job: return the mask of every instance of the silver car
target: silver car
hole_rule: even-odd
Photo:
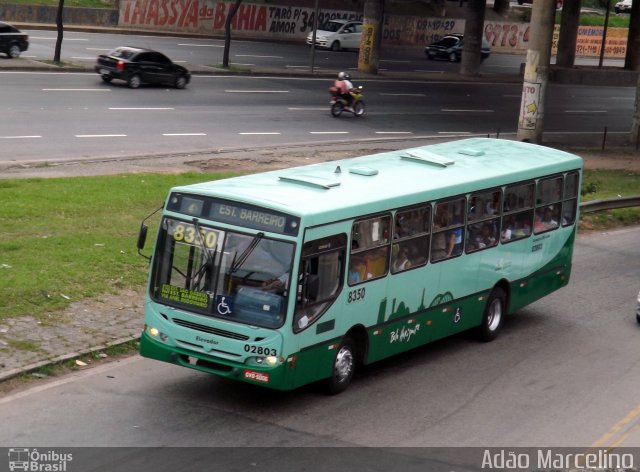
[[[362,23],[358,21],[343,20],[337,19],[328,22],[323,28],[316,31],[316,39],[315,43],[316,47],[328,49],[335,51],[339,51],[342,49],[359,49],[362,30]],[[307,37],[306,42],[308,45],[312,45],[312,38],[313,32],[310,32]]]

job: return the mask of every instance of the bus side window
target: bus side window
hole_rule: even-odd
[[[296,305],[293,326],[294,333],[300,332],[315,322],[329,307],[337,297],[343,284],[344,264],[346,257],[347,234],[340,234],[306,243],[303,248],[299,272],[297,279],[296,298]]]
[[[431,252],[431,261],[435,262],[460,255],[463,249],[465,217],[465,198],[458,199],[437,203],[435,209],[433,225],[433,238]]]
[[[361,220],[354,222],[352,229],[352,240],[349,261],[348,284],[351,286],[372,279],[384,277],[388,271],[391,236],[391,216],[387,214]]]
[[[539,180],[537,186],[536,207],[534,225],[534,233],[542,233],[559,227],[560,218],[563,183],[563,176]]]
[[[531,235],[533,222],[533,211],[535,182],[529,182],[527,183],[507,187],[505,194],[503,206],[503,215],[501,229],[501,242],[506,243],[525,238]]]
[[[571,225],[575,222],[577,211],[578,185],[579,177],[578,172],[572,172],[574,173],[567,174],[565,178],[564,191],[563,198],[564,198],[562,210],[562,226],[567,226]]]
[[[431,213],[431,208],[427,205],[404,210],[400,210],[396,211],[393,238],[394,243],[391,252],[392,257],[391,270],[392,273],[397,273],[413,268],[425,265],[427,262],[429,250],[429,240]]]

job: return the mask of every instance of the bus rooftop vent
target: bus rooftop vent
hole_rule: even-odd
[[[341,182],[317,176],[309,175],[302,175],[288,176],[280,176],[279,180],[286,182],[305,185],[317,188],[330,189],[330,188],[339,186]]]
[[[414,150],[405,151],[405,154],[401,155],[401,158],[414,161],[423,163],[436,165],[442,167],[447,167],[452,165],[456,162],[451,159],[445,157],[425,150],[419,149],[412,149]]]
[[[484,151],[476,149],[470,148],[463,148],[458,151],[459,155],[460,154],[477,157],[479,156],[483,156],[485,154]]]
[[[350,169],[349,167],[349,172],[353,174],[365,176],[374,176],[378,174],[379,173],[378,169],[370,168],[372,167],[351,167]]]

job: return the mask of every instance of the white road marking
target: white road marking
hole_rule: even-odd
[[[423,93],[380,93],[380,95],[385,96],[399,96],[418,97],[424,97],[427,95]]]
[[[281,59],[285,58],[283,56],[265,55],[248,55],[234,54],[234,57],[243,57],[262,58],[276,58]]]
[[[36,135],[24,135],[20,136],[0,136],[0,139],[25,139],[38,138],[42,138],[42,136]]]
[[[173,137],[188,136],[206,136],[206,133],[163,133],[163,136]]]
[[[403,131],[377,131],[374,133],[379,134],[413,134],[413,132]]]
[[[226,93],[289,93],[289,91],[287,90],[225,90]]]
[[[471,132],[467,131],[441,131],[436,134],[451,135],[460,135],[471,134]]]
[[[107,109],[112,110],[120,111],[141,110],[147,111],[151,110],[155,111],[156,110],[175,110],[175,108],[169,107],[110,107]]]
[[[210,44],[199,44],[183,43],[179,43],[176,45],[180,46],[191,47],[209,47],[224,48],[224,45]]]
[[[112,91],[110,89],[102,88],[98,89],[82,88],[43,88],[42,91],[63,91],[65,92],[70,91],[74,92],[79,91],[103,92],[108,92]]]
[[[46,37],[30,36],[30,39],[47,40],[57,40],[57,37]],[[69,38],[65,37],[63,41],[88,41],[88,39],[86,38]]]
[[[241,132],[237,134],[244,135],[279,135],[282,133],[278,132]]]
[[[565,113],[572,113],[576,114],[585,113],[606,113],[609,111],[605,110],[565,110]]]
[[[452,112],[459,113],[457,112],[464,113],[492,113],[495,111],[490,109],[484,110],[464,109],[441,109],[442,112]]]
[[[255,64],[245,63],[238,63],[232,62],[229,64],[239,66],[255,66]]]
[[[113,137],[125,137],[128,135],[124,134],[92,134],[88,135],[75,135],[76,138],[94,138]]]
[[[311,131],[310,134],[322,135],[333,134],[349,134],[349,132],[343,131]]]

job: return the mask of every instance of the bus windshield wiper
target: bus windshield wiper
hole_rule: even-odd
[[[198,218],[193,218],[193,223],[197,233],[201,248],[204,254],[205,260],[201,266],[200,266],[192,278],[195,280],[195,287],[199,286],[203,276],[206,274],[206,269],[211,268],[214,266],[216,250],[215,246],[212,250],[207,248],[204,240]]]
[[[255,236],[249,245],[240,255],[237,259],[235,254],[228,273],[233,274],[239,270],[246,260],[255,249],[259,243],[262,238],[264,237],[264,233],[260,232],[255,235]]]

